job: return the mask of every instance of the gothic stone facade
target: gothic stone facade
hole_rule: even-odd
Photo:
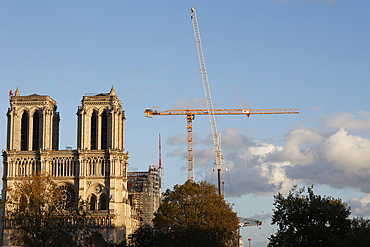
[[[136,229],[139,223],[137,214],[133,215],[128,198],[127,181],[128,152],[124,151],[124,132],[125,114],[112,86],[110,93],[100,94],[92,96],[83,96],[82,103],[78,108],[78,127],[77,150],[58,150],[59,132],[59,123],[60,119],[56,102],[48,96],[42,96],[35,94],[27,96],[21,96],[18,88],[11,100],[7,115],[8,122],[7,127],[7,148],[3,153],[3,198],[7,197],[5,189],[11,186],[22,177],[40,171],[48,173],[58,185],[62,187],[68,195],[67,200],[83,200],[88,202],[90,211],[89,223],[103,227],[103,236],[113,242],[119,242],[125,239],[130,233]],[[10,245],[10,236],[14,226],[12,221],[4,221],[1,227],[3,245]]]

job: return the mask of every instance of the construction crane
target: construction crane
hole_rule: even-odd
[[[154,107],[152,108],[146,108],[144,112],[146,117],[152,118],[154,116],[164,116],[185,115],[187,120],[187,160],[188,164],[187,168],[188,180],[193,180],[193,127],[192,122],[196,115],[207,115],[209,114],[207,109],[174,109],[162,111],[160,107]],[[298,108],[289,108],[285,109],[213,109],[213,114],[218,115],[245,115],[249,117],[252,114],[290,114],[299,113]]]
[[[239,224],[238,235],[238,246],[240,246],[240,240],[239,240],[241,236],[240,232],[240,228],[242,227],[255,226],[260,226],[262,225],[262,221],[250,218],[238,217]],[[249,241],[251,240],[250,238]]]
[[[217,127],[215,118],[215,114],[217,114],[213,108],[213,105],[211,95],[205,63],[203,53],[201,41],[196,12],[193,5],[191,9],[191,18],[193,27],[194,35],[197,51],[199,62],[201,75],[207,107],[207,111],[209,116],[210,125],[211,125],[212,134],[216,156],[216,163],[218,174],[218,187],[219,193],[221,196],[221,167],[224,162],[224,159],[221,150],[221,141],[219,133],[217,131]],[[266,113],[262,113],[260,114],[271,113],[271,109],[266,110],[258,110]],[[233,114],[238,114],[237,112]]]
[[[201,42],[199,29],[197,19],[196,12],[193,5],[191,9],[191,17],[193,28],[196,46],[198,55],[199,62],[205,97],[209,118],[212,134],[214,144],[214,148],[216,155],[216,165],[218,173],[218,187],[219,193],[221,196],[221,167],[224,162],[224,159],[221,150],[221,142],[220,137],[217,131],[217,127],[216,123],[211,94],[209,86],[208,79],[203,53]]]
[[[221,194],[221,179],[220,175],[223,158],[221,151],[221,143],[216,124],[215,117],[214,115],[228,115],[235,114],[246,115],[248,116],[252,114],[280,114],[299,113],[298,108],[282,109],[213,109],[212,101],[209,87],[207,74],[203,55],[196,15],[194,7],[191,7],[191,17],[192,21],[200,66],[207,107],[207,109],[193,109],[167,110],[162,112],[160,107],[153,107],[153,109],[149,108],[145,109],[145,116],[150,118],[154,116],[181,115],[187,115],[187,157],[188,167],[187,165],[188,180],[193,180],[193,129],[192,122],[196,114],[197,115],[208,115],[212,131],[212,135],[216,154],[216,163],[218,171],[218,186],[219,194]]]
[[[239,225],[240,227],[255,226],[260,226],[262,225],[262,221],[250,218],[238,217]]]

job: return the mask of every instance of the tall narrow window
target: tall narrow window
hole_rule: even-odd
[[[7,131],[7,148],[9,151],[10,147],[10,140],[11,136],[10,138],[11,123],[11,116],[8,116],[8,120]]]
[[[95,210],[96,199],[94,195],[92,195],[90,199],[90,210]]]
[[[101,139],[101,149],[107,149],[107,135],[108,137],[107,130],[108,130],[107,127],[107,115],[105,111],[104,111],[102,115],[102,122]]]
[[[25,111],[22,115],[21,126],[21,151],[27,151],[27,146],[28,140],[27,142],[28,126],[28,116],[26,112]]]
[[[103,194],[100,198],[100,210],[107,210],[107,197],[104,195]]]
[[[93,150],[97,149],[96,140],[96,118],[97,120],[96,114],[97,113],[93,112],[91,118],[91,145],[90,149]]]
[[[36,150],[39,149],[39,115],[37,111],[36,111],[33,116],[33,143],[32,150]]]

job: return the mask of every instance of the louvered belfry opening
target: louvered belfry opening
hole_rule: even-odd
[[[24,111],[22,115],[21,126],[21,151],[26,151],[28,150],[27,146],[28,142],[28,114],[25,112]]]
[[[97,132],[96,134],[97,128],[97,116],[95,112],[95,110],[92,114],[91,119],[91,134],[90,143],[91,141],[90,149],[92,150],[96,150],[97,148],[96,142],[97,140]]]
[[[39,115],[37,111],[36,111],[33,116],[33,141],[32,150],[34,150],[34,151],[39,149]]]
[[[104,111],[102,115],[102,121],[101,138],[101,149],[107,149],[107,143],[108,131],[108,127],[107,125],[108,121],[106,112]]]

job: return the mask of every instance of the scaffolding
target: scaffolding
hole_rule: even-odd
[[[127,185],[128,189],[130,203],[132,207],[136,208],[140,213],[140,219],[143,224],[152,224],[152,219],[154,218],[154,214],[157,210],[159,206],[160,202],[160,198],[161,180],[159,168],[157,165],[150,165],[148,172],[127,172],[127,177],[128,181]]]

